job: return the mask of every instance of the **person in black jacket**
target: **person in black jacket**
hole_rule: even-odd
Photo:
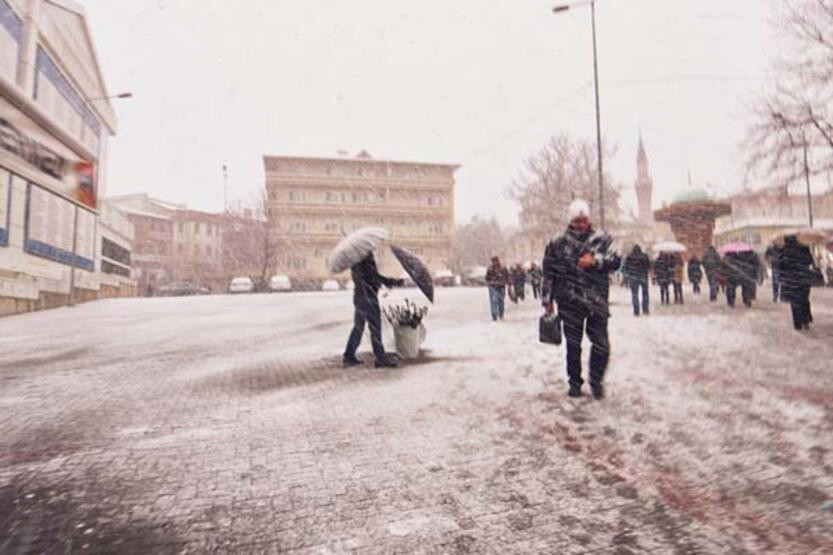
[[[493,256],[491,260],[491,264],[486,273],[485,279],[489,290],[490,304],[491,314],[494,322],[504,317],[506,289],[510,282],[509,274],[506,268],[501,265],[499,257]]]
[[[657,258],[654,265],[654,277],[660,288],[660,292],[661,304],[670,304],[669,286],[672,280],[672,273],[671,258],[669,253],[661,252]]]
[[[642,252],[641,248],[638,244],[633,247],[631,252],[625,259],[623,265],[623,270],[624,278],[631,288],[633,311],[635,316],[639,316],[640,312],[639,293],[639,289],[642,288],[642,311],[645,315],[649,315],[649,286],[650,260],[648,256]]]
[[[813,322],[809,298],[811,287],[811,273],[816,266],[808,247],[799,243],[795,234],[785,237],[783,248],[777,263],[780,271],[781,297],[790,303],[794,327],[796,330],[809,329],[809,324]]]
[[[343,357],[343,363],[345,367],[355,366],[362,363],[356,357],[356,352],[364,332],[365,322],[369,325],[373,352],[375,359],[375,367],[394,367],[398,365],[394,358],[386,354],[381,337],[381,312],[378,297],[378,291],[382,285],[389,287],[400,287],[404,285],[404,280],[385,277],[379,274],[375,260],[371,252],[361,261],[351,268],[351,274],[354,285],[354,305],[355,309],[354,324]]]
[[[694,294],[700,294],[700,283],[702,279],[702,270],[700,260],[694,255],[689,259],[687,272],[688,274],[688,278],[692,285]]]
[[[517,301],[521,301],[525,300],[525,286],[527,278],[527,274],[520,263],[517,263],[513,269],[511,275],[512,282],[514,287],[514,296]]]
[[[533,294],[534,299],[538,299],[541,295],[542,275],[541,269],[534,263],[532,263],[529,270],[528,274]]]
[[[704,255],[702,264],[704,269],[709,287],[709,301],[716,301],[718,294],[718,276],[721,264],[720,258],[714,246],[709,246]]]
[[[544,285],[542,295],[542,304],[547,315],[553,313],[553,303],[557,304],[559,315],[563,323],[567,346],[567,370],[569,382],[568,396],[574,397],[582,396],[581,346],[585,325],[591,346],[589,381],[594,399],[602,399],[604,395],[602,383],[610,355],[610,347],[608,335],[608,319],[609,275],[620,267],[619,256],[609,252],[611,239],[608,235],[595,233],[589,222],[590,209],[587,203],[579,198],[570,205],[568,213],[569,225],[565,233],[547,245],[543,261]]]

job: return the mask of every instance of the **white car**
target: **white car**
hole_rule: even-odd
[[[279,274],[278,274],[271,277],[269,284],[269,289],[274,292],[283,291],[291,291],[292,287],[292,283],[288,276]]]
[[[339,291],[340,287],[338,281],[332,279],[328,279],[323,282],[322,287],[322,291]]]
[[[445,269],[441,269],[436,271],[434,275],[434,281],[435,285],[444,287],[453,286],[455,285],[455,277],[453,273],[449,270]]]
[[[253,291],[254,287],[253,281],[248,277],[236,277],[231,280],[229,287],[229,293],[250,293]]]

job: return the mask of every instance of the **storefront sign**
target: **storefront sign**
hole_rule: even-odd
[[[95,164],[81,158],[2,97],[0,97],[0,154],[7,153],[43,174],[60,181],[62,185],[60,192],[67,196],[75,198],[92,208],[96,208]]]
[[[31,254],[90,271],[94,271],[96,215],[37,185],[29,183],[27,189],[26,218],[24,250]]]

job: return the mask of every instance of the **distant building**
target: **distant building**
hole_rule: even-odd
[[[455,165],[377,160],[363,151],[355,158],[325,158],[278,156],[264,156],[268,207],[267,211],[269,232],[276,242],[277,253],[274,270],[288,274],[293,281],[316,283],[328,276],[328,254],[343,236],[362,226],[373,225],[385,228],[391,233],[391,241],[420,257],[432,271],[449,268],[451,261],[451,244],[454,216],[454,179]],[[402,270],[387,250],[378,252],[377,260],[382,271],[398,277]],[[339,279],[346,281],[350,277],[344,273]]]
[[[109,276],[101,272],[102,260],[98,237],[109,232],[101,231],[102,209],[99,202],[106,192],[107,140],[116,132],[116,117],[111,107],[84,10],[69,0],[0,0],[0,315],[62,305],[108,294]]]
[[[724,199],[732,206],[732,214],[717,219],[715,227],[715,242],[718,247],[732,242],[741,241],[750,244],[763,251],[776,236],[792,229],[809,227],[809,213],[806,195],[792,195],[783,187],[771,187],[755,191],[746,191]],[[833,233],[833,189],[811,197],[815,228]]]
[[[134,253],[133,258],[140,290],[144,295],[155,287],[174,281],[186,281],[218,291],[225,288],[227,277],[223,271],[223,261],[222,215],[188,209],[186,205],[169,203],[142,193],[110,197],[108,201],[125,213],[135,228]]]
[[[100,280],[101,297],[126,297],[137,296],[137,283],[133,275],[132,249],[136,230],[125,214],[105,199],[101,203],[101,208],[99,224]]]

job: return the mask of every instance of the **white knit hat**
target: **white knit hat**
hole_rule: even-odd
[[[588,204],[585,200],[581,199],[575,199],[570,205],[568,211],[568,221],[571,222],[580,217],[583,216],[589,219],[590,215],[590,208]]]

